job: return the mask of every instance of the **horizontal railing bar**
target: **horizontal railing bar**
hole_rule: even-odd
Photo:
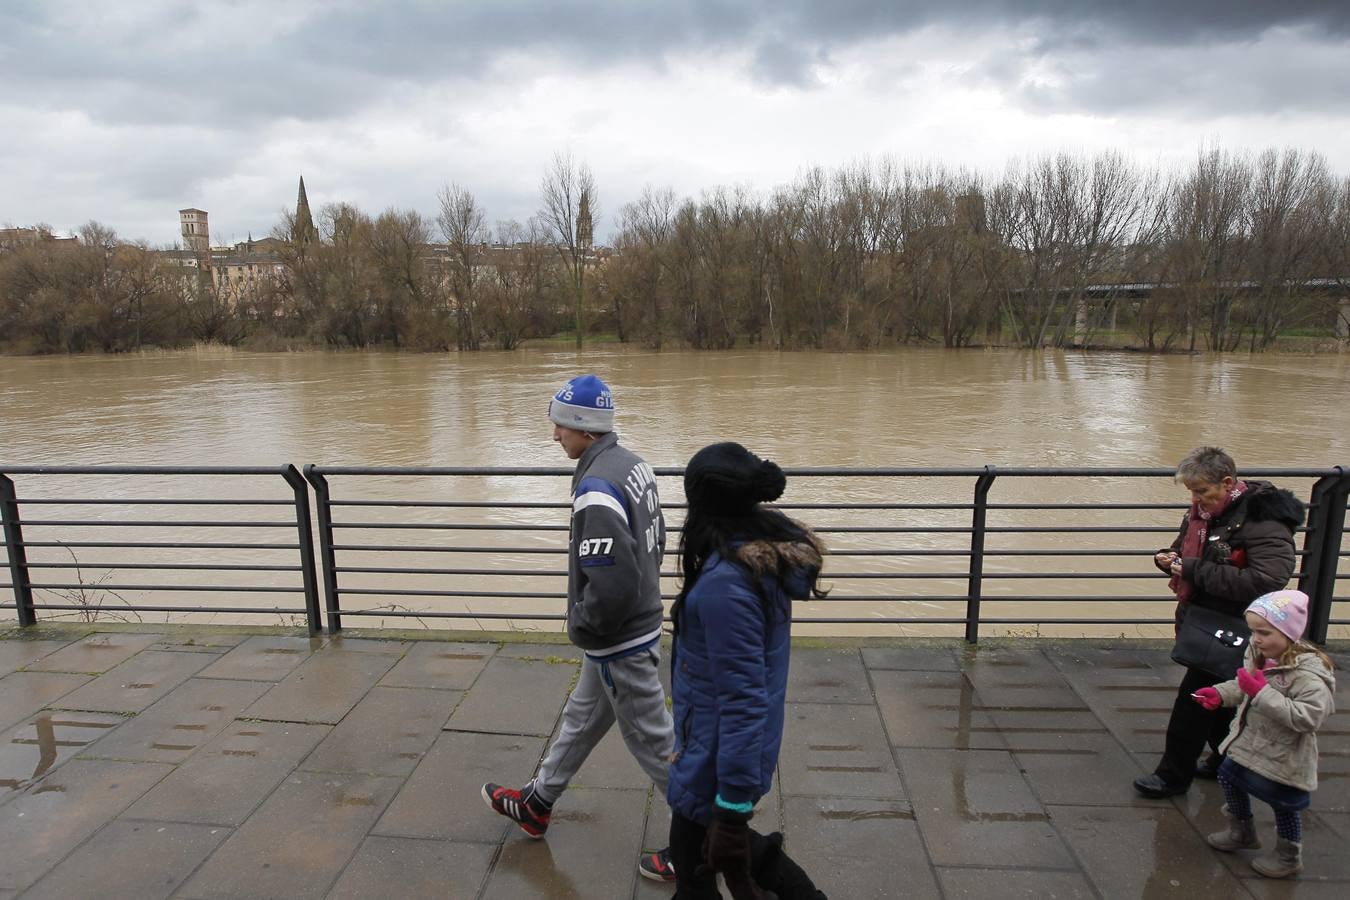
[[[469,547],[410,545],[372,545],[334,544],[334,551],[475,553],[508,555],[517,554],[562,554],[567,552],[566,547]],[[985,550],[985,556],[1120,556],[1151,558],[1157,548],[1131,550],[1109,549],[1055,548],[1050,549],[1002,550]],[[836,557],[849,556],[932,556],[969,557],[970,550],[910,548],[882,549],[831,549],[827,555]]]
[[[495,547],[458,547],[415,545],[361,545],[333,544],[333,550],[339,551],[394,552],[402,551],[409,552],[479,553],[504,555],[521,554],[564,554],[568,552],[566,546],[528,548],[524,547],[509,548]]]
[[[341,573],[468,576],[539,577],[563,577],[567,575],[566,569],[485,569],[449,568],[382,567],[336,566],[333,571]],[[827,579],[911,579],[956,580],[968,578],[968,571],[938,572],[844,572],[828,571],[822,576]],[[985,578],[1085,578],[1108,579],[1157,579],[1161,573],[1009,573],[985,572]],[[660,573],[662,578],[679,578],[683,574],[674,570]],[[85,567],[99,568],[95,563]],[[75,564],[62,564],[72,568]]]
[[[466,569],[391,567],[359,567],[337,566],[332,571],[345,573],[428,575],[504,576],[519,577],[565,577],[567,573],[566,569],[550,570],[508,569]],[[661,577],[678,577],[678,573],[661,573]]]
[[[570,509],[573,503],[567,502],[519,501],[452,501],[370,500],[329,500],[329,507],[436,508],[542,509]]]
[[[422,611],[374,609],[350,610],[343,608],[342,613],[343,617],[354,616],[384,616],[408,618],[453,618],[498,620],[515,619],[539,621],[566,621],[566,615],[561,613],[542,614],[538,613],[481,613],[454,611]]]
[[[330,500],[330,507],[399,508],[476,508],[499,509],[569,509],[573,504],[562,502],[522,501],[428,501],[393,500]],[[974,503],[900,503],[896,502],[818,503],[775,503],[776,508],[786,510],[834,510],[961,511],[973,509]],[[1186,510],[1187,504],[1107,503],[989,503],[986,508],[993,510],[1155,510]],[[661,510],[683,510],[688,508],[687,503],[661,503]]]
[[[572,504],[563,502],[521,501],[422,501],[400,500],[329,500],[330,507],[377,508],[410,508],[533,509],[568,509]],[[973,503],[930,503],[864,502],[803,503],[775,503],[775,507],[784,510],[963,511],[975,508]],[[1046,511],[1069,510],[1147,510],[1162,511],[1187,509],[1187,504],[1103,503],[988,503],[987,509]],[[661,503],[661,509],[667,511],[688,509],[687,503]],[[272,501],[279,504],[287,501]]]
[[[571,477],[575,469],[563,467],[363,467],[314,465],[311,470],[320,475],[413,475],[468,476],[506,475]],[[783,471],[786,476],[819,477],[976,477],[986,474],[985,467],[941,468],[900,467],[893,468],[784,467]],[[999,477],[1175,477],[1175,469],[1158,467],[1000,467],[992,467]],[[1243,469],[1243,477],[1282,477],[1311,478],[1341,475],[1340,468],[1275,468]],[[652,471],[659,476],[680,476],[685,472],[683,466],[655,466]]]
[[[291,506],[295,501],[274,499],[264,500],[210,500],[174,499],[93,498],[89,499],[69,498],[25,498],[20,501],[25,507],[36,504],[59,505],[191,505],[214,506],[242,506],[247,505],[270,506]]]
[[[69,548],[123,548],[146,549],[249,549],[272,550],[299,550],[299,543],[244,543],[210,542],[201,543],[185,542],[117,542],[95,541],[33,541],[25,540],[24,547]]]
[[[121,603],[114,605],[109,604],[106,609],[113,612],[227,613],[258,614],[287,614],[304,616],[307,611],[303,608],[219,607],[187,607],[152,605],[126,605]],[[52,604],[34,603],[36,610],[86,610],[95,611],[100,608],[76,604]]]
[[[33,583],[31,586],[34,591],[43,590],[68,590],[109,591],[173,591],[196,592],[293,593],[304,589],[300,587],[211,585],[140,585],[134,584],[78,583],[70,584]]]
[[[462,598],[469,597],[500,599],[533,599],[566,600],[566,592],[483,591],[444,591],[409,589],[341,588],[341,595],[413,596]],[[343,615],[348,612],[344,608]]]
[[[187,570],[222,571],[256,571],[297,572],[302,571],[302,567],[297,565],[208,564],[186,564],[126,563],[92,561],[76,563],[50,563],[30,561],[27,565],[31,568],[66,569],[103,569]]]
[[[386,529],[401,530],[454,530],[477,531],[519,531],[564,532],[569,530],[569,526],[564,524],[503,523],[489,524],[467,523],[384,523],[362,522],[333,522],[331,527],[335,529],[370,530]]]
[[[430,618],[464,618],[542,620],[565,621],[565,614],[506,613],[446,611],[352,610],[343,609],[343,615],[373,616],[378,615]],[[108,608],[115,611],[142,612],[273,614],[304,615],[305,609],[246,607],[193,607],[119,604]],[[1079,618],[1029,618],[981,617],[981,624],[1124,624],[1173,625],[1173,619]],[[894,624],[898,623],[965,624],[964,617],[825,617],[793,618],[793,624]],[[90,610],[87,605],[34,603],[37,610]],[[1350,626],[1350,618],[1329,620],[1328,624],[1334,626]],[[0,609],[15,610],[16,604],[0,602]]]
[[[132,520],[52,520],[24,519],[22,525],[26,528],[32,526],[124,527],[194,527],[217,528],[296,528],[296,521],[234,521],[222,520],[208,521],[184,520],[180,521]]]
[[[30,475],[181,475],[186,476],[209,475],[283,475],[291,468],[287,465],[267,467],[210,467],[134,466],[111,465],[105,466],[7,466],[0,463],[0,473],[11,475],[15,474]]]
[[[504,523],[488,524],[466,523],[409,523],[333,522],[333,529],[366,530],[414,530],[505,531],[559,532],[568,530],[570,526],[527,523]],[[989,533],[1154,533],[1174,534],[1177,528],[1164,526],[989,526],[984,530]],[[971,526],[828,526],[813,526],[812,530],[817,533],[878,534],[970,534]],[[681,533],[683,528],[675,526],[667,528],[668,533]]]

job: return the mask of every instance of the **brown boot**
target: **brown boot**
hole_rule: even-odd
[[[1239,819],[1229,814],[1228,819],[1229,826],[1227,830],[1217,832],[1207,835],[1206,839],[1210,846],[1222,852],[1231,852],[1241,849],[1259,849],[1261,845],[1254,828],[1253,818]]]
[[[1263,855],[1251,861],[1251,865],[1254,870],[1263,876],[1271,878],[1282,878],[1291,876],[1301,871],[1301,844],[1279,837],[1274,853]]]

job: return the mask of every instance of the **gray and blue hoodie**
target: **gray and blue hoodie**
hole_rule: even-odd
[[[568,633],[571,641],[598,662],[620,658],[650,647],[659,640],[664,613],[661,600],[660,568],[665,548],[665,531],[654,472],[640,457],[619,445],[617,435],[611,431],[598,438],[579,459],[572,483],[573,502],[569,543],[568,582]]]

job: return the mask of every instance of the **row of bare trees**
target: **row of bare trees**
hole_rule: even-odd
[[[0,348],[37,352],[123,349],[197,341],[470,350],[517,347],[526,338],[604,332],[647,346],[873,348],[905,343],[1001,343],[1028,347],[1129,344],[1148,349],[1262,350],[1290,331],[1331,332],[1350,292],[1350,179],[1333,174],[1319,154],[1295,150],[1243,154],[1214,149],[1175,172],[1141,168],[1118,153],[1049,155],[1013,162],[998,177],[888,159],[805,173],[766,196],[742,189],[714,189],[695,199],[651,187],[618,211],[610,254],[597,253],[594,229],[599,213],[595,179],[588,167],[558,153],[542,177],[540,212],[528,221],[487,226],[487,212],[468,189],[449,183],[438,193],[436,216],[392,208],[374,217],[345,202],[321,208],[316,231],[289,216],[277,227],[283,275],[229,294],[196,271],[166,268],[153,250],[119,242],[110,230],[91,222],[75,247],[48,242],[0,249]]]
[[[1210,150],[1184,171],[1145,170],[1116,153],[1051,155],[1015,162],[997,179],[923,163],[865,162],[831,172],[813,169],[765,199],[740,190],[715,189],[695,201],[653,188],[621,209],[614,257],[601,286],[622,337],[658,347],[668,342],[715,349],[746,341],[781,347],[875,347],[910,341],[960,346],[989,341],[1031,347],[1081,345],[1105,338],[1153,349],[1264,349],[1290,329],[1330,330],[1350,283],[1350,179],[1335,177],[1318,154],[1292,150],[1246,155]]]

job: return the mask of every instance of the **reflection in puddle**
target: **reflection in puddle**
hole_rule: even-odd
[[[26,736],[29,732],[26,728],[9,742],[15,745],[37,747],[38,757],[31,775],[24,779],[0,779],[0,786],[15,790],[44,776],[63,755],[62,750],[68,751],[86,747],[100,736],[102,732],[114,727],[121,722],[120,717],[108,716],[112,721],[83,720],[68,712],[39,714],[31,723],[32,737]],[[71,734],[70,729],[86,729],[84,734]]]

